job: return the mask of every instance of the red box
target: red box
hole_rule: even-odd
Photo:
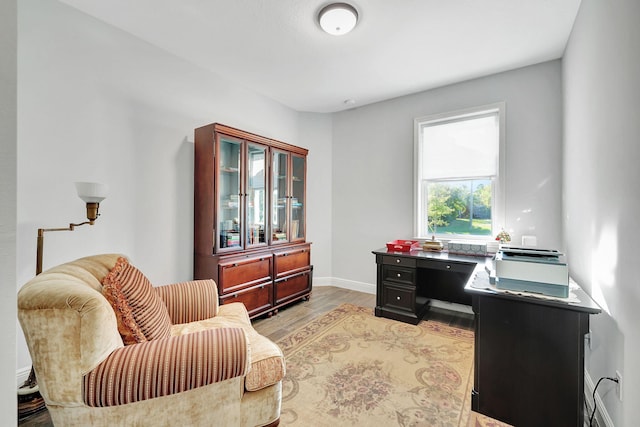
[[[388,251],[401,252],[409,252],[414,249],[419,249],[420,245],[419,241],[411,240],[394,240],[386,244]]]

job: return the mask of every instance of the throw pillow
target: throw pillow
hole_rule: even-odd
[[[118,329],[125,345],[148,341],[169,336],[171,324],[167,308],[155,291],[147,278],[135,267],[130,264],[126,258],[120,257],[113,268],[102,281],[103,287],[103,294],[113,308],[118,322]]]

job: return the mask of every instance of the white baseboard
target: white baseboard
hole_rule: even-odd
[[[28,378],[31,370],[31,366],[29,366],[17,370],[16,373],[17,380],[16,381],[18,388],[20,388]]]
[[[345,289],[353,290],[376,295],[376,285],[363,282],[349,280],[330,277],[322,277],[318,278],[314,277],[313,280],[313,286],[333,286]]]
[[[597,392],[595,397],[597,409],[594,417],[597,421],[599,427],[615,427],[599,394]],[[585,400],[588,412],[587,420],[585,418],[585,425],[588,425],[589,421],[588,416],[590,416],[593,411],[593,398],[594,384],[589,374],[585,369],[584,376]]]

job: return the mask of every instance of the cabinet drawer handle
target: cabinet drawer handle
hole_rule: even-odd
[[[401,273],[397,273],[397,277],[400,278],[401,277]]]
[[[401,299],[400,295],[399,297],[398,295],[396,299],[399,301]]]
[[[400,259],[396,259],[396,263],[400,263],[402,261]]]
[[[446,265],[446,269],[450,269],[452,267],[450,265]]]
[[[233,295],[233,298],[238,298],[238,294],[237,293]]]

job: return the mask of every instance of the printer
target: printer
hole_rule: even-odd
[[[500,246],[495,256],[495,284],[498,289],[536,293],[556,297],[566,298],[569,294],[569,276],[568,267],[564,255],[555,250],[524,247]]]

